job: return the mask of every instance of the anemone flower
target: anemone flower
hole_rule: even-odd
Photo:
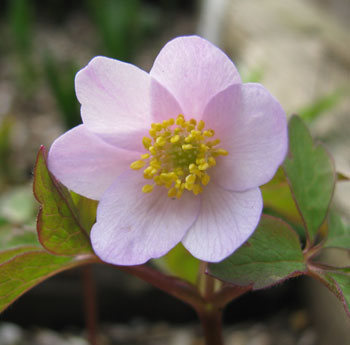
[[[235,66],[223,52],[206,40],[197,36],[177,37],[166,44],[157,57],[149,74],[133,65],[105,57],[96,57],[77,74],[75,81],[76,94],[81,106],[82,124],[65,133],[54,142],[49,153],[49,168],[58,180],[70,189],[86,197],[98,200],[97,219],[91,231],[91,241],[95,252],[105,262],[120,265],[136,265],[162,256],[180,242],[196,258],[209,262],[218,262],[231,254],[252,235],[260,219],[263,204],[259,186],[268,182],[284,159],[287,148],[287,133],[286,116],[280,104],[263,86],[253,83],[243,84]]]

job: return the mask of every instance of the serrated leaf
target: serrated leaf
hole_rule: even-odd
[[[345,225],[340,217],[335,211],[331,210],[328,216],[328,235],[324,247],[329,247],[340,248],[350,250],[350,227]]]
[[[209,273],[219,279],[240,286],[252,286],[253,289],[261,289],[273,285],[290,277],[302,274],[306,269],[303,256],[298,237],[294,231],[288,224],[281,220],[270,216],[263,215],[259,224],[252,237],[230,257],[219,263],[209,265]]]
[[[335,268],[327,267],[326,269],[322,269],[318,267],[311,266],[308,275],[318,280],[326,286],[331,292],[335,294],[337,298],[341,301],[349,318],[350,318],[350,267],[339,268]]]
[[[38,216],[37,224],[39,239],[42,245],[49,251],[55,254],[64,255],[74,255],[88,253],[92,252],[91,246],[88,233],[79,222],[77,213],[74,209],[74,205],[69,192],[64,186],[60,185],[48,171],[46,159],[46,150],[42,146],[37,157],[34,173],[34,193],[41,206]]]
[[[328,208],[333,194],[335,182],[335,172],[332,160],[324,148],[319,144],[314,143],[308,130],[302,120],[298,116],[293,116],[289,123],[289,143],[290,141],[289,153],[283,165],[291,189],[298,208],[305,224],[309,241],[313,243],[320,227],[327,214]]]
[[[196,281],[200,264],[200,261],[192,256],[184,247],[181,243],[180,243],[164,256],[158,259],[152,260],[153,263],[162,270],[175,276],[186,280],[191,283],[195,283]]]
[[[0,312],[1,312],[29,289],[55,274],[68,269],[94,261],[94,257],[90,256],[71,257],[57,256],[50,254],[43,250],[38,250],[36,251],[26,252],[22,254],[17,251],[17,253],[14,257],[10,258],[0,265]]]

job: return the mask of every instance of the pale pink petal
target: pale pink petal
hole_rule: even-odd
[[[83,69],[77,73],[75,83],[77,98],[81,104],[81,113],[83,122],[89,130],[100,135],[105,140],[120,147],[135,150],[142,150],[142,137],[146,135],[153,121],[158,121],[170,116],[175,116],[181,113],[181,109],[173,96],[145,72],[133,65],[105,57],[96,57]]]
[[[152,120],[155,122],[161,122],[170,118],[176,118],[179,114],[183,114],[183,111],[174,96],[156,80],[157,79],[152,78],[151,85],[151,106]]]
[[[217,262],[222,260],[231,254],[245,242],[253,233],[260,219],[263,204],[261,194],[259,188],[252,189],[244,192],[234,192],[225,190],[210,182],[202,194],[202,202],[199,217],[193,226],[188,232],[182,241],[184,245],[191,254],[197,258],[209,262]]]
[[[167,190],[163,187],[157,187],[150,193],[146,194],[142,192],[142,186],[147,183],[140,173],[131,171],[122,175],[117,181],[103,196],[99,204],[97,212],[97,221],[93,227],[91,233],[92,245],[96,254],[105,262],[118,265],[137,265],[145,262],[152,258],[156,258],[165,254],[179,242],[194,222],[198,214],[199,206],[199,199],[188,193],[180,199],[170,199],[167,195]]]
[[[81,111],[83,121],[87,128],[95,132],[104,134],[121,132],[121,133],[144,128],[144,123],[151,120],[149,94],[150,96],[150,85],[151,79],[148,74],[137,67],[133,65],[109,58],[98,56],[91,60],[87,66],[78,72],[75,82],[76,92],[78,99],[82,106]]]
[[[200,117],[204,108],[210,99],[217,93],[232,84],[241,82],[239,75],[233,63],[222,51],[206,40],[197,36],[178,37],[166,44],[157,57],[151,70],[150,74],[169,90],[177,99],[186,117],[192,117],[196,118]]]
[[[49,169],[58,180],[70,189],[89,198],[99,200],[102,195],[111,184],[116,180],[119,175],[127,169],[132,161],[139,159],[139,153],[120,149],[108,144],[96,135],[87,130],[84,125],[80,125],[67,132],[54,141],[50,149],[48,157],[48,165]]]
[[[221,146],[230,153],[226,156],[218,158],[217,166],[212,169],[212,177],[223,187],[230,190],[241,191],[256,187],[269,181],[285,158],[288,144],[286,115],[278,101],[262,86],[258,84],[232,85],[212,99],[204,111],[203,119],[207,126],[215,130],[217,137],[222,140]]]

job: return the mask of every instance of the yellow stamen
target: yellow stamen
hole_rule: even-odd
[[[146,162],[145,162],[141,160],[137,160],[139,161],[135,161],[130,164],[130,168],[134,170],[138,170],[140,169],[146,165]]]
[[[173,188],[169,189],[168,194],[168,196],[172,198],[173,197],[175,197],[177,193],[177,189],[175,187],[171,187]]]
[[[158,137],[157,136],[157,130],[153,128],[149,130],[150,137],[151,136],[154,138]]]
[[[202,163],[204,164],[200,164],[198,167],[198,169],[203,171],[209,168],[209,164],[207,163]]]
[[[203,135],[209,137],[213,137],[215,133],[213,130],[207,130],[203,132]]]
[[[204,129],[205,125],[204,121],[202,120],[201,119],[198,123],[197,128],[200,132],[201,131]]]
[[[171,118],[158,123],[153,123],[149,132],[150,137],[143,137],[142,142],[147,152],[141,155],[141,159],[135,161],[130,164],[130,168],[136,170],[144,168],[143,175],[146,180],[153,180],[153,184],[147,184],[142,187],[143,193],[149,193],[153,191],[155,187],[160,187],[168,189],[167,195],[171,198],[180,198],[185,190],[197,195],[203,192],[203,187],[210,183],[210,169],[217,165],[215,157],[228,155],[227,151],[217,146],[220,142],[219,138],[214,138],[215,132],[210,129],[205,129],[205,124],[203,120],[197,122],[194,118],[186,121],[183,115],[179,114],[175,119]]]
[[[214,157],[209,157],[208,159],[208,163],[210,167],[212,167],[216,165],[216,161]]]
[[[163,146],[166,142],[165,138],[161,136],[159,137],[157,137],[156,142],[158,146]]]
[[[150,185],[148,184],[146,186],[145,184],[142,188],[142,191],[145,193],[149,193],[153,191],[154,185]]]
[[[194,147],[190,144],[184,144],[183,146],[182,144],[182,149],[185,150],[189,150],[193,148]]]
[[[196,184],[193,186],[193,192],[196,196],[197,195],[203,191],[202,187],[200,186],[202,185]]]
[[[209,183],[210,179],[210,176],[209,175],[205,173],[202,177],[201,179],[201,183],[205,186]]]
[[[143,138],[142,142],[145,148],[148,149],[150,146],[152,142],[152,139],[151,139],[147,137],[143,137]]]
[[[175,143],[179,141],[180,140],[180,136],[178,135],[174,135],[176,136],[171,137],[170,141],[171,143]]]
[[[215,153],[219,155],[227,156],[228,155],[228,151],[227,151],[223,149],[218,149]]]

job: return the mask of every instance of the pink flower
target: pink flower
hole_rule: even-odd
[[[262,209],[262,199],[259,187],[270,180],[285,157],[287,146],[287,130],[285,113],[276,99],[261,85],[251,83],[243,84],[234,65],[222,51],[200,37],[190,36],[173,39],[161,50],[149,74],[132,65],[104,57],[96,57],[76,75],[76,92],[81,105],[82,124],[65,133],[54,142],[49,153],[49,169],[68,188],[87,197],[98,200],[97,220],[91,231],[91,241],[96,254],[106,262],[119,265],[136,265],[164,255],[180,242],[197,258],[211,262],[220,261],[231,254],[251,236],[259,221]]]

